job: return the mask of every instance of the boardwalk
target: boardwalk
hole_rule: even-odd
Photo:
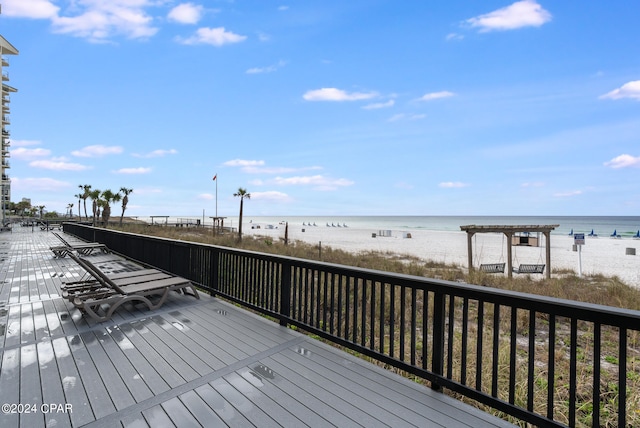
[[[108,323],[95,323],[88,320],[60,295],[63,281],[78,280],[84,273],[70,258],[55,259],[49,247],[60,243],[50,232],[16,226],[13,231],[0,233],[0,383],[0,427],[109,427],[222,426],[263,427],[290,426],[495,427],[511,425],[299,333],[220,300],[203,295],[201,301],[175,293],[160,310],[150,312],[123,306]],[[138,269],[135,264],[111,254],[87,256],[104,270]]]

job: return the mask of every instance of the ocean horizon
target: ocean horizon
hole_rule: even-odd
[[[631,237],[640,229],[640,216],[360,216],[338,215],[330,216],[326,215],[284,216],[253,216],[244,214],[243,219],[243,224],[261,225],[261,227],[280,227],[286,223],[290,226],[315,227],[348,227],[360,229],[409,231],[414,230],[460,231],[460,226],[467,225],[559,225],[551,234],[560,235],[567,235],[572,232],[588,234],[592,232],[601,237],[609,237],[614,231],[619,235]],[[140,216],[136,218],[151,223],[198,223],[209,225],[213,224],[210,216]],[[238,216],[227,216],[224,221],[224,227],[238,227]]]

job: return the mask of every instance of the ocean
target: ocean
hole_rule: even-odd
[[[244,228],[249,224],[258,224],[264,227],[270,225],[277,227],[288,222],[290,226],[327,227],[349,227],[361,229],[406,231],[419,230],[460,231],[460,225],[559,225],[551,234],[560,235],[567,235],[571,232],[588,234],[592,231],[599,236],[608,238],[615,230],[619,235],[631,237],[636,234],[640,228],[640,216],[311,216],[253,216],[245,214],[243,218]],[[210,226],[212,222],[211,218],[199,216],[169,216],[166,220],[169,224],[199,222]],[[225,217],[224,227],[237,227],[238,221],[238,216]],[[165,218],[154,217],[153,223],[165,222]],[[138,217],[138,219],[152,223],[151,217]]]

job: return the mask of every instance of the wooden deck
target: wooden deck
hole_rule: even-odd
[[[249,426],[268,427],[292,426],[493,427],[512,425],[378,367],[220,300],[203,294],[201,300],[175,293],[161,309],[152,312],[122,307],[108,323],[93,323],[60,296],[63,281],[78,280],[84,272],[69,258],[54,258],[49,248],[60,243],[50,232],[15,226],[13,232],[0,233],[0,383],[0,427],[147,427]],[[103,269],[117,271],[141,268],[131,262],[110,254],[87,256]]]

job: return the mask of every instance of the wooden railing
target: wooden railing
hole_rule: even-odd
[[[494,412],[514,422],[526,422],[539,426],[640,426],[639,403],[628,399],[628,392],[640,388],[639,346],[640,312],[470,285],[332,264],[119,232],[75,224],[65,224],[64,230],[86,240],[100,242],[123,255],[188,278],[209,292],[278,319],[282,325],[292,325],[428,381],[435,390],[446,388],[467,401],[471,400],[493,408]]]

